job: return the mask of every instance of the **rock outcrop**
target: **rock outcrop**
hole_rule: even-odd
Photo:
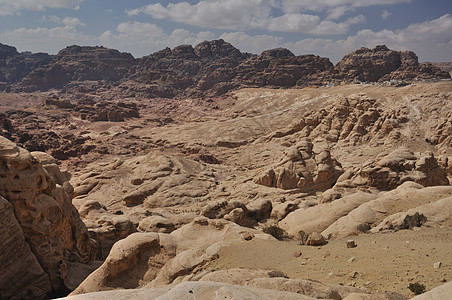
[[[346,55],[336,66],[335,70],[339,73],[338,77],[346,81],[372,82],[396,80],[399,81],[411,81],[415,79],[431,79],[436,78],[440,79],[445,78],[451,78],[448,73],[431,64],[419,64],[418,59],[415,53],[411,51],[396,51],[388,49],[385,45],[379,45],[372,49],[366,48],[361,48]]]
[[[48,276],[39,263],[36,257],[31,250],[29,244],[25,241],[25,237],[21,227],[15,216],[13,207],[7,200],[0,196],[0,233],[1,249],[0,262],[2,266],[2,272],[0,276],[0,299],[40,299],[45,298],[47,293],[51,291],[51,284]]]
[[[324,192],[320,197],[320,203],[328,202],[337,198],[358,187],[365,188],[376,188],[379,190],[392,190],[406,182],[414,182],[426,187],[431,186],[449,185],[446,169],[440,165],[432,153],[421,153],[416,155],[411,151],[405,148],[399,148],[389,153],[382,152],[375,160],[371,160],[367,162],[362,166],[346,172],[337,181],[333,188]]]
[[[218,298],[225,299],[241,299],[258,300],[262,299],[293,300],[314,300],[315,298],[298,294],[298,293],[283,292],[266,289],[233,285],[219,282],[184,282],[179,284],[150,289],[144,288],[133,290],[120,290],[85,294],[72,296],[64,298],[70,300],[95,300],[109,298],[131,298],[139,300],[152,299],[184,299],[196,297],[196,299],[207,300]]]
[[[7,247],[0,255],[2,262],[9,262],[3,265],[9,269],[12,273],[2,272],[0,287],[8,287],[8,291],[2,291],[2,299],[6,292],[11,297],[35,299],[43,297],[47,294],[64,295],[68,290],[66,282],[71,276],[68,271],[68,264],[77,263],[89,263],[93,257],[93,245],[86,228],[72,203],[73,189],[68,180],[68,174],[60,172],[55,160],[48,154],[38,152],[31,153],[17,146],[5,138],[0,137],[0,158],[1,162],[0,179],[0,192],[2,204],[2,222],[10,221],[2,230],[2,239],[1,244]],[[19,272],[24,269],[24,262],[30,262],[29,266],[34,272]],[[15,228],[10,237],[6,234]],[[10,248],[16,244],[16,252]],[[20,256],[24,260],[17,260]]]
[[[331,157],[329,146],[327,142],[323,140],[318,140],[312,143],[310,139],[303,139],[294,146],[287,150],[286,155],[277,166],[259,175],[255,180],[256,183],[270,187],[275,187],[283,189],[297,189],[303,192],[308,192],[325,190],[333,186],[338,178],[343,172],[341,166],[335,159]]]
[[[31,72],[47,64],[52,60],[52,56],[44,53],[28,53],[30,52],[19,53],[15,47],[5,45],[0,43],[0,90],[8,90],[10,85],[18,82]]]
[[[425,224],[432,226],[446,222],[450,222],[451,209],[450,202],[450,196],[452,193],[452,187],[448,186],[443,186],[429,187],[425,188],[421,185],[410,181],[403,184],[391,191],[384,193],[377,198],[362,204],[340,218],[339,218],[321,233],[325,236],[333,238],[337,238],[369,231],[373,232],[377,232],[383,229],[405,229],[418,226]]]
[[[123,78],[130,68],[135,64],[135,60],[131,54],[127,53],[121,53],[116,50],[99,47],[78,46],[74,45],[66,48],[62,50],[53,58],[51,62],[30,72],[22,81],[22,85],[25,90],[43,90],[54,87],[61,87],[72,82],[87,81],[97,81],[116,82]]]
[[[292,212],[279,222],[280,227],[286,231],[290,235],[299,240],[303,240],[305,236],[313,232],[321,232],[326,229],[338,219],[346,215],[359,206],[376,198],[376,196],[368,193],[355,193],[336,200],[330,203],[321,204],[305,209],[299,209]]]
[[[191,275],[194,270],[198,270],[216,257],[224,241],[241,240],[241,232],[259,233],[257,231],[245,228],[224,220],[211,220],[201,217],[169,234],[159,233],[134,233],[114,245],[109,255],[101,266],[87,278],[72,294],[77,294],[112,289],[120,287],[125,288],[137,288],[147,286],[162,286],[184,278]],[[267,238],[267,234],[261,234],[262,238]]]

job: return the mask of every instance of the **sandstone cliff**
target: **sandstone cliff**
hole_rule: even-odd
[[[89,263],[92,258],[92,251],[93,245],[88,235],[87,229],[81,220],[77,211],[71,202],[73,191],[67,174],[60,172],[55,160],[47,154],[38,152],[31,153],[17,146],[5,138],[0,137],[0,159],[1,163],[0,178],[0,208],[2,226],[0,236],[2,237],[0,261],[2,262],[2,274],[0,278],[0,298],[19,299],[37,299],[52,295],[64,295],[68,290],[66,283],[70,278],[70,265],[81,263]]]

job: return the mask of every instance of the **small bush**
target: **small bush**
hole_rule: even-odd
[[[424,293],[426,288],[425,285],[422,284],[418,282],[414,282],[416,283],[410,283],[408,287],[412,293],[416,294],[417,295]]]
[[[286,235],[286,233],[283,229],[278,226],[274,225],[271,225],[264,228],[263,227],[263,232],[271,235],[277,239],[279,240],[283,239]]]
[[[406,82],[400,82],[402,83],[398,83],[395,87],[404,87],[409,85],[412,83]]]

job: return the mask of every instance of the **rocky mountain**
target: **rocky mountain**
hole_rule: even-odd
[[[410,51],[396,51],[388,49],[385,45],[377,46],[374,49],[362,48],[348,54],[335,66],[339,74],[338,79],[342,78],[348,81],[373,82],[394,80],[403,81],[411,81],[415,79],[447,78],[443,71],[428,63],[419,64],[418,59],[415,53]]]
[[[172,49],[168,48],[136,60],[129,54],[102,47],[71,46],[62,50],[49,62],[50,56],[46,56],[47,61],[36,60],[40,55],[28,55],[29,59],[34,58],[35,64],[20,68],[14,64],[14,60],[5,65],[5,74],[14,73],[15,75],[3,75],[5,83],[10,84],[21,81],[12,88],[17,91],[27,91],[46,90],[52,88],[63,88],[84,93],[100,93],[125,97],[159,97],[170,98],[192,96],[190,97],[218,96],[235,89],[244,87],[299,88],[345,82],[409,81],[428,79],[441,79],[450,78],[450,74],[431,64],[419,64],[417,57],[412,51],[393,51],[384,46],[377,46],[373,49],[362,48],[348,54],[335,66],[328,59],[313,55],[304,55],[296,56],[287,49],[274,49],[265,51],[259,55],[243,53],[230,44],[222,40],[204,41],[196,46],[182,45]],[[4,56],[13,55],[14,51],[4,46]],[[19,68],[21,72],[13,71]]]
[[[124,76],[135,63],[135,60],[131,54],[125,53],[120,53],[119,51],[102,47],[91,47],[71,46],[62,50],[53,58],[51,62],[39,68],[34,69],[22,80],[21,85],[26,91],[39,90],[43,90],[51,88],[60,87],[73,83],[83,81],[116,82],[123,78]]]
[[[47,64],[52,60],[52,56],[44,53],[31,53],[27,52],[21,53],[17,52],[17,49],[11,46],[5,45],[0,43],[0,90],[6,89],[9,85],[20,81],[27,75],[32,71],[41,67]]]

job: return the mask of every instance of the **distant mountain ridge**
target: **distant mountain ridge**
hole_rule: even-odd
[[[204,41],[196,46],[182,45],[172,49],[167,48],[136,60],[131,54],[103,47],[77,46],[70,46],[60,51],[57,55],[20,53],[13,47],[0,44],[0,90],[24,91],[28,92],[55,88],[81,92],[98,92],[105,91],[126,97],[165,97],[163,98],[218,96],[235,89],[246,87],[291,88],[357,82],[407,81],[451,78],[449,73],[430,63],[419,63],[416,54],[410,51],[393,51],[383,45],[377,46],[373,49],[361,48],[348,54],[337,64],[333,65],[328,58],[312,55],[303,55],[295,56],[290,50],[279,48],[265,51],[258,55],[244,53],[223,40]]]

